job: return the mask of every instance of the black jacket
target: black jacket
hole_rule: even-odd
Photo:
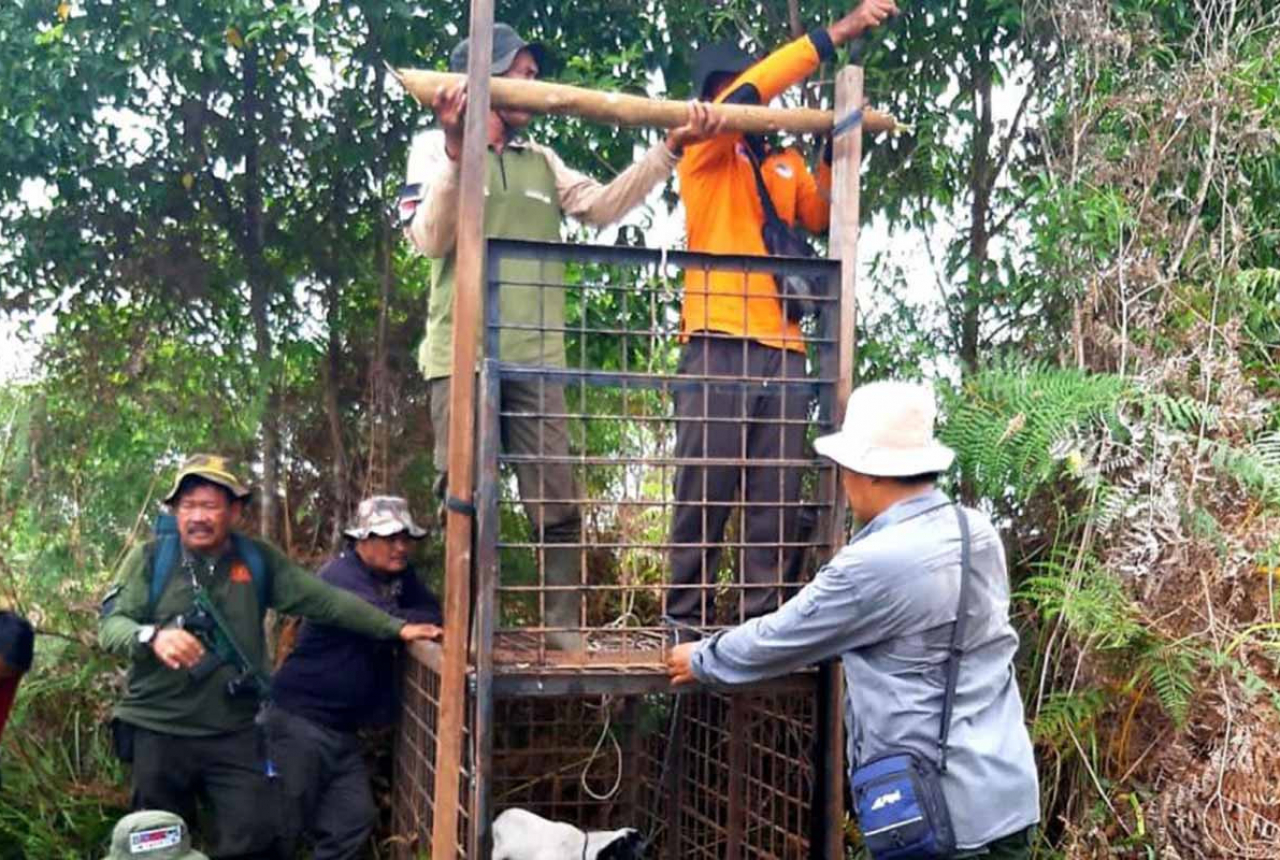
[[[389,724],[395,720],[399,676],[397,662],[398,642],[381,642],[329,625],[306,622],[302,626],[294,648],[271,682],[273,705],[319,724],[339,731],[352,731],[363,726]],[[350,546],[320,570],[320,579],[353,593],[387,613],[411,623],[443,623],[440,602],[420,581],[411,568],[395,576],[380,575],[369,570]]]

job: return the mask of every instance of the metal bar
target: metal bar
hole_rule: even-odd
[[[727,847],[725,858],[738,858],[742,856],[746,812],[745,805],[746,800],[745,773],[747,765],[747,739],[748,719],[746,697],[738,691],[729,697],[729,712],[728,765],[729,779],[727,789]]]
[[[500,668],[493,680],[493,694],[496,699],[535,697],[549,698],[599,695],[632,696],[671,692],[660,653],[655,652],[655,661],[641,667],[603,666],[598,670],[605,674],[588,674],[587,670],[571,674],[557,673],[548,667],[529,667],[510,674]],[[735,688],[735,692],[763,691],[799,695],[811,695],[815,689],[816,674],[806,674]],[[625,674],[627,667],[634,671]]]
[[[705,386],[714,389],[719,385],[737,392],[752,393],[765,389],[762,379],[758,384],[748,380],[741,381],[720,377],[682,379],[677,381],[672,377],[656,374],[612,372],[608,371],[567,369],[500,363],[499,370],[503,379],[557,379],[565,381],[584,381],[593,385],[630,386],[635,388],[654,389],[673,391],[683,389],[701,389]],[[800,390],[812,396],[818,393],[821,384],[833,384],[835,380],[806,379],[776,380],[769,383],[768,389]]]
[[[479,425],[478,473],[480,477],[479,486],[487,489],[477,494],[476,582],[475,703],[474,746],[472,787],[473,801],[470,820],[471,842],[476,857],[488,857],[491,850],[491,823],[493,756],[494,681],[494,632],[497,610],[499,509],[496,488],[498,477],[498,454],[500,447],[500,383],[492,360],[484,361],[480,378],[481,407]]]
[[[452,330],[451,401],[449,435],[448,494],[467,505],[473,498],[475,368],[483,284],[485,188],[488,144],[489,94],[494,16],[492,0],[471,0],[466,118],[462,153]],[[454,860],[458,855],[458,827],[462,749],[467,698],[465,681],[468,663],[467,641],[471,600],[473,519],[450,506],[447,513],[446,542],[444,665],[441,681],[434,816],[431,856],[437,860]]]
[[[501,238],[490,239],[491,252],[499,261],[507,258],[536,259],[563,262],[586,262],[640,266],[660,263],[663,258],[662,250],[631,246],[553,243]],[[666,263],[684,269],[711,269],[769,273],[792,272],[799,274],[821,276],[833,274],[837,266],[831,261],[818,258],[783,257],[739,254],[717,254],[672,250],[666,252]],[[469,109],[474,106],[469,95]],[[856,137],[849,134],[842,139]]]

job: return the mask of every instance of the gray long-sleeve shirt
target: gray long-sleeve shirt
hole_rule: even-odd
[[[850,771],[890,750],[908,748],[936,762],[945,681],[944,667],[959,600],[960,534],[955,510],[941,491],[933,490],[894,504],[870,522],[797,595],[778,610],[702,642],[691,661],[695,676],[703,683],[734,686],[781,675],[840,654],[846,679],[846,722]],[[1018,638],[1009,621],[1009,586],[1003,547],[991,522],[978,511],[966,509],[971,533],[972,582],[943,786],[960,849],[973,849],[1039,822],[1038,778],[1013,667]]]

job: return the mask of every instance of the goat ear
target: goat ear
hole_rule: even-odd
[[[640,860],[643,839],[638,831],[628,828],[623,833],[601,849],[596,856],[596,860]]]

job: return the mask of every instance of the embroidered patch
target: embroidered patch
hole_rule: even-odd
[[[182,828],[179,824],[166,827],[140,831],[130,834],[130,854],[144,854],[179,845],[182,840]]]
[[[252,576],[250,570],[243,562],[237,561],[232,566],[229,574],[229,578],[232,583],[252,583]]]
[[[786,179],[790,179],[795,175],[790,165],[784,162],[779,162],[774,165],[775,172],[781,177]]]

